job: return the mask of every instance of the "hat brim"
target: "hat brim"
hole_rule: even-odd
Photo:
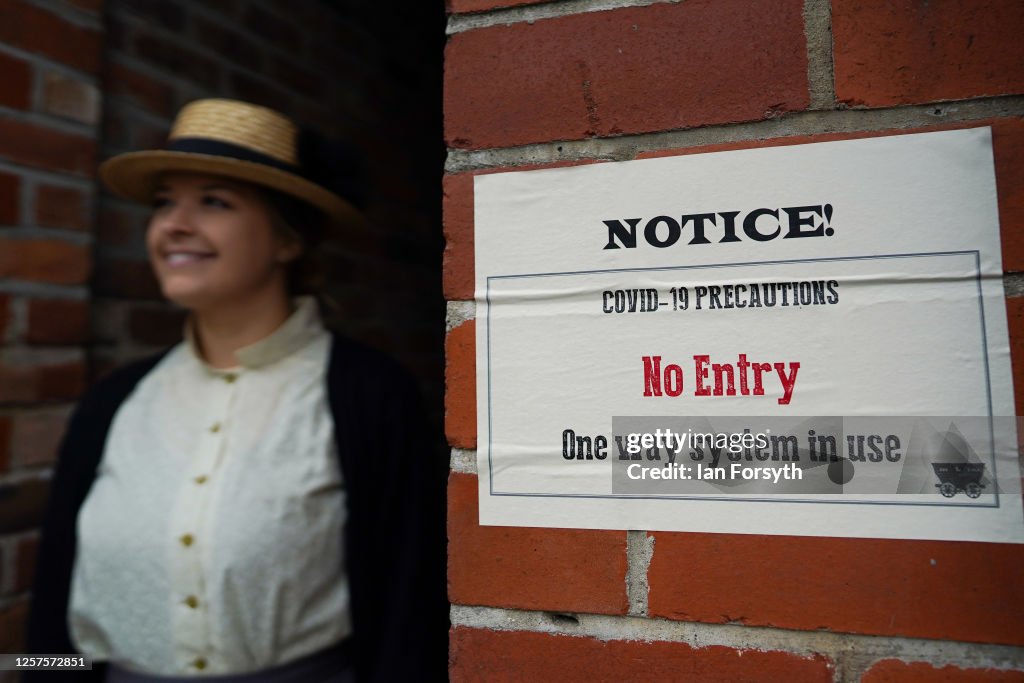
[[[330,191],[297,175],[262,164],[219,156],[163,150],[152,150],[126,153],[110,158],[99,166],[99,176],[113,193],[128,199],[144,203],[150,203],[161,175],[171,172],[191,172],[218,176],[245,181],[280,191],[298,198],[320,209],[339,226],[354,226],[363,222],[363,217],[352,204]]]

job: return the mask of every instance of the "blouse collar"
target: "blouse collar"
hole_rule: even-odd
[[[236,350],[235,355],[239,362],[241,368],[254,368],[271,364],[288,356],[302,348],[324,329],[315,298],[311,296],[301,296],[293,300],[294,310],[284,323],[266,337]],[[188,349],[197,360],[213,372],[223,372],[207,365],[200,354],[192,319],[190,317],[186,322],[184,335]]]

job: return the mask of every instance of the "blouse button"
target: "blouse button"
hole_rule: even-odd
[[[201,670],[206,667],[206,660],[201,657],[197,657],[193,662],[194,668]]]
[[[194,538],[192,534],[188,534],[186,533],[179,538],[181,542],[185,547],[190,546],[193,542]]]
[[[197,484],[202,484],[206,482],[207,480],[207,476],[203,475],[201,475],[194,478],[194,482]]]
[[[210,433],[215,433],[219,432],[221,428],[221,423],[219,422],[215,422],[209,429]]]
[[[226,383],[230,384],[236,381],[237,375],[233,373],[228,373],[223,375],[223,378]]]
[[[195,596],[190,595],[185,598],[184,603],[189,607],[194,609],[198,606],[199,602]]]

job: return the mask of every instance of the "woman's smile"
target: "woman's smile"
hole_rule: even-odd
[[[213,253],[183,250],[172,250],[165,253],[164,258],[166,264],[172,268],[195,265],[204,263],[215,256]]]

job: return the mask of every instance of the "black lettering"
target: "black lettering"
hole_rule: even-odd
[[[693,221],[694,237],[690,240],[689,244],[709,244],[710,242],[705,235],[705,222],[710,221],[711,225],[715,227],[715,214],[711,213],[702,214],[684,215],[681,218],[681,224],[685,226],[687,222]]]
[[[778,225],[778,211],[773,209],[761,208],[751,212],[744,218],[743,225],[745,234],[752,239],[758,241],[768,241],[773,239],[778,236],[781,231],[781,226]],[[776,226],[775,231],[769,234],[760,233],[757,229],[757,219],[765,215],[774,217],[776,220]]]
[[[660,248],[665,248],[674,245],[680,237],[681,233],[681,229],[679,223],[669,216],[657,216],[649,221],[645,227],[644,233],[646,241],[653,246]],[[659,238],[657,232],[658,224],[664,223],[668,228],[668,234],[664,240]]]
[[[640,222],[640,218],[634,219],[625,219],[629,226],[627,229],[619,220],[606,220],[602,222],[608,227],[608,242],[603,249],[616,249],[621,248],[620,245],[615,243],[615,239],[618,238],[622,247],[628,248],[636,248],[636,226]]]
[[[788,215],[788,231],[784,238],[792,238],[824,236],[824,221],[815,226],[815,218],[821,217],[823,210],[822,206],[802,206],[781,209]],[[803,226],[810,226],[811,230],[804,230]]]

